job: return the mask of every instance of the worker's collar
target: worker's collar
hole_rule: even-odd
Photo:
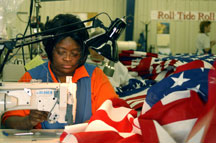
[[[78,80],[84,77],[89,77],[89,75],[84,65],[80,66],[79,68],[75,69],[75,72],[72,78],[72,82],[76,83]],[[51,75],[53,81],[57,83],[58,81],[56,78],[56,77],[51,69],[51,63],[49,60],[48,64],[48,68]]]

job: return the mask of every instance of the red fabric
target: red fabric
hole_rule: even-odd
[[[197,121],[194,126],[187,140],[188,142],[197,136],[201,137],[201,141],[199,142],[214,143],[216,140],[215,134],[216,130],[216,98],[215,94],[216,84],[216,61],[213,66],[214,68],[211,69],[209,73],[208,86],[208,101],[204,111],[202,113]],[[200,131],[204,129],[203,133]]]
[[[60,140],[65,143],[74,142],[74,138],[78,143],[91,142],[97,143],[102,142],[118,143],[129,142],[137,143],[166,142],[172,142],[176,141],[169,135],[173,133],[166,131],[163,127],[163,125],[170,125],[177,122],[195,118],[200,115],[204,106],[197,93],[193,91],[188,90],[186,95],[190,96],[183,96],[183,98],[174,100],[169,102],[165,102],[168,104],[162,104],[162,102],[157,103],[148,111],[145,114],[141,115],[137,118],[136,115],[136,111],[132,110],[126,106],[124,102],[119,99],[111,100],[107,100],[97,111],[92,117],[87,127],[83,131],[76,133],[65,132],[61,135]],[[185,93],[183,90],[182,92],[184,95]]]
[[[72,134],[65,132],[61,135],[60,140],[62,142],[74,142],[71,140],[67,140],[70,136],[74,136],[79,143],[87,143],[85,142],[99,143],[103,142],[104,143],[122,143],[129,142],[138,143],[142,142],[141,137],[139,134],[135,134],[131,133],[134,129],[134,119],[138,113],[134,110],[130,109],[126,102],[125,101],[121,99],[114,98],[106,101],[97,111],[92,117],[89,122],[88,131],[84,132],[81,132]],[[96,130],[98,129],[92,130],[92,128],[99,128],[102,126],[103,130]],[[126,134],[127,138],[125,138],[123,134]],[[97,124],[101,124],[102,125],[97,125]],[[118,114],[118,116],[115,115]]]
[[[96,113],[92,117],[89,122],[90,123],[96,120],[100,120],[104,121],[107,125],[108,124],[114,127],[115,127],[116,130],[120,132],[131,132],[133,128],[132,128],[131,124],[131,120],[128,120],[128,116],[126,116],[120,121],[113,121],[109,116],[106,111],[107,110],[99,109],[98,109]],[[123,100],[119,100],[118,98],[113,98],[112,101],[112,107],[115,108],[120,108],[124,107],[126,108],[130,108],[128,104]],[[126,114],[128,114],[133,115],[131,116],[136,117],[137,112],[133,110],[131,110],[131,111]]]
[[[129,104],[131,108],[135,110],[140,109],[141,109],[143,105],[143,101],[145,100],[146,96],[147,95],[138,95],[138,96],[125,99],[125,101]],[[138,103],[139,102],[141,103]]]
[[[139,118],[140,127],[142,132],[142,142],[145,143],[159,143],[159,141],[157,133],[154,122],[151,120],[147,120],[143,118]]]
[[[199,60],[195,60],[195,61],[190,62],[181,66],[177,67],[174,73],[177,73],[182,72],[186,70],[195,69],[199,68],[204,67],[204,65],[203,61]]]
[[[149,119],[159,121],[157,122],[161,125],[165,125],[174,122],[188,119],[192,119],[198,117],[204,108],[204,105],[199,96],[196,92],[192,91],[189,92],[191,93],[189,93],[191,97],[189,98],[178,99],[178,100],[165,105],[163,105],[161,101],[160,101],[154,105],[151,109],[141,116],[144,116],[139,118],[142,118]],[[197,110],[198,109],[200,110]]]
[[[134,57],[158,57],[158,54],[145,52],[140,51],[126,50],[122,50],[120,54],[118,55],[121,57],[131,57],[132,54],[133,56]]]
[[[150,73],[149,68],[150,67],[152,58],[150,57],[146,57],[148,58],[144,58],[140,61],[139,65],[134,68],[128,68],[129,71],[134,71],[138,72],[139,75],[142,76],[140,75],[145,75]]]

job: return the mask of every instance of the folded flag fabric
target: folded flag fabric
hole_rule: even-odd
[[[215,94],[216,84],[216,62],[215,62],[212,69],[210,70],[208,78],[209,82],[208,80],[208,101],[203,112],[202,112],[197,121],[193,127],[186,141],[189,142],[201,142],[212,143],[216,141],[215,133],[216,131],[216,98]]]
[[[139,126],[137,120],[135,123],[134,119],[137,117],[137,113],[134,109],[133,111],[124,100],[116,98],[117,99],[113,99],[105,101],[104,103],[91,118],[87,127],[81,132],[77,133],[65,132],[61,135],[60,140],[62,142],[73,142],[75,141],[81,143],[91,142],[94,143],[102,143],[100,142],[107,143],[105,142],[110,143],[114,142],[123,141],[130,142],[134,140],[139,142],[142,140],[139,140],[140,132]]]
[[[144,89],[146,90],[143,90],[139,92],[133,94],[129,96],[121,97],[121,99],[125,100],[130,107],[131,108],[138,111],[138,110],[140,111],[142,107],[146,97],[147,93],[147,90],[149,89]]]
[[[196,91],[204,101],[207,101],[208,96],[208,75],[209,69],[205,69],[201,68],[200,69],[196,69],[188,70],[174,74],[162,80],[156,84],[155,84],[148,90],[146,98],[146,103],[150,105],[148,106],[152,106],[166,96],[176,91],[181,91],[189,89]]]
[[[140,73],[140,75],[148,77],[139,81],[131,80],[130,85],[127,85],[118,89],[119,94],[123,94],[121,98],[110,99],[105,101],[102,105],[91,118],[89,122],[84,124],[68,126],[62,134],[59,141],[66,143],[72,142],[79,143],[102,143],[153,143],[157,142],[168,143],[199,142],[215,142],[216,123],[216,98],[215,94],[216,82],[216,62],[214,63],[216,57],[212,55],[204,55],[200,56],[194,55],[180,55],[165,57],[158,56],[156,57],[149,57],[141,53],[133,53],[130,51],[124,55],[136,54],[132,57],[139,57],[139,64],[133,67],[128,64],[128,68]],[[142,113],[138,116],[136,109],[140,108],[142,105]],[[146,84],[146,81],[154,81],[154,84]]]
[[[200,60],[208,63],[212,65],[213,65],[214,62],[216,58],[216,55],[208,54],[201,55],[191,54],[176,54],[176,55],[164,57],[161,59],[166,61],[167,60],[175,59],[182,62],[187,63],[191,62],[195,60]]]
[[[171,136],[174,141],[179,143],[184,142],[187,138],[194,124],[204,107],[204,105],[203,101],[199,98],[198,94],[194,91],[189,90],[185,90],[185,91],[174,92],[174,93],[168,95],[158,102],[149,110],[139,116],[139,121],[142,120],[151,120],[155,121]],[[140,126],[143,131],[148,130],[143,125],[143,128],[141,122],[140,121]],[[157,132],[157,133],[159,137],[160,132]],[[141,134],[145,137],[145,133]],[[155,142],[159,142],[161,141],[157,141]]]
[[[74,142],[79,143],[84,143],[88,142],[93,143],[128,143],[150,143],[161,142],[168,143],[184,142],[187,138],[195,122],[203,109],[204,105],[198,94],[194,91],[186,90],[188,91],[182,91],[178,94],[181,98],[173,98],[174,96],[170,95],[166,97],[162,100],[154,105],[151,109],[144,114],[137,117],[137,112],[129,107],[125,101],[121,99],[111,99],[104,102],[104,103],[97,111],[92,117],[87,125],[78,132],[75,131],[75,125],[70,126],[71,130],[65,130],[60,137],[60,141],[66,143]]]
[[[123,51],[121,55],[121,57],[127,57],[125,58],[131,57],[134,59],[130,60],[121,59],[121,62],[128,68],[129,72],[130,73],[134,74],[136,79],[141,80],[137,82],[130,82],[126,85],[122,87],[117,87],[116,90],[117,94],[123,99],[127,96],[128,97],[132,97],[130,102],[130,98],[128,98],[127,103],[134,109],[142,108],[141,107],[142,105],[145,101],[144,99],[142,104],[140,100],[133,100],[136,94],[137,98],[142,97],[145,99],[146,95],[145,93],[145,98],[142,93],[142,91],[147,90],[153,85],[158,82],[159,82],[168,77],[173,75],[174,74],[194,69],[210,69],[212,66],[213,62],[216,58],[216,56],[212,55],[206,55],[184,54],[177,54],[173,56],[164,56],[158,54],[154,55],[149,54],[149,53],[138,51],[134,51],[128,50],[130,51]],[[197,86],[194,90],[197,90],[201,88],[205,88],[205,90],[207,86],[202,87],[204,86],[198,87],[199,85],[198,83]],[[150,89],[154,90],[158,88],[160,89],[163,85],[161,86],[159,85],[154,88],[154,86]],[[194,78],[189,81],[193,81],[196,76],[194,75],[193,74]],[[147,103],[149,99],[149,96],[147,96]],[[207,82],[207,77],[205,77],[205,81]],[[200,90],[200,94],[202,94],[202,90]],[[139,82],[143,83],[145,84],[139,84]],[[132,88],[130,87],[134,87],[134,84],[136,88]],[[193,88],[192,85],[189,87]],[[159,99],[162,97],[158,97]],[[141,94],[138,93],[141,92]],[[177,77],[172,77],[175,78]]]
[[[119,55],[119,60],[122,61],[127,61],[135,59],[140,59],[146,57],[156,57],[157,59],[158,55],[159,54],[144,52],[139,51],[127,50],[123,50]]]
[[[134,51],[128,50],[130,51],[123,51],[119,54],[120,60],[128,69],[128,70],[133,72],[137,72],[139,76],[145,76],[145,78],[152,79],[157,79],[158,82],[162,78],[158,77],[162,71],[164,76],[164,74],[167,74],[163,78],[168,76],[173,72],[177,69],[176,68],[180,66],[196,60],[200,62],[196,62],[198,65],[196,67],[198,66],[206,68],[210,68],[213,64],[216,59],[216,55],[211,55],[207,54],[207,55],[186,54],[179,54],[168,56],[143,52],[139,51]],[[146,74],[147,75],[149,76],[147,78]]]
[[[108,100],[104,102],[104,103],[92,117],[87,127],[81,132],[76,133],[68,132],[63,132],[60,138],[60,141],[66,143],[72,142],[83,143],[89,142],[92,143],[124,143],[128,142],[139,143],[146,141],[146,142],[159,141],[165,142],[167,141],[172,142],[176,142],[170,136],[158,123],[151,120],[148,121],[142,120],[142,124],[145,125],[145,128],[150,129],[145,131],[146,137],[142,136],[142,131],[140,128],[139,121],[136,117],[136,111],[129,108],[129,106],[123,100],[119,99],[111,99],[113,100]],[[148,136],[157,135],[157,131],[160,131],[160,138],[145,138]]]
[[[95,143],[125,143],[129,142],[136,143],[153,143],[157,142],[168,143],[199,142],[215,142],[216,138],[214,134],[216,130],[215,122],[216,116],[216,98],[215,94],[216,82],[216,62],[213,69],[196,68],[187,70],[183,68],[171,76],[157,83],[149,88],[148,91],[144,90],[142,94],[152,94],[144,104],[141,115],[137,116],[137,111],[133,110],[127,103],[126,101],[129,97],[122,97],[125,99],[112,99],[106,100],[91,118],[88,124],[81,125],[77,131],[77,125],[68,126],[69,129],[65,130],[60,137],[60,141],[66,143],[71,142],[82,143],[86,142]],[[157,90],[160,86],[165,89],[160,89],[158,93]]]
[[[115,88],[116,93],[121,97],[123,97],[137,93],[144,90],[148,88],[152,85],[156,83],[155,82],[154,80],[140,80],[133,78],[129,80],[128,84],[122,87],[119,87]]]
[[[153,80],[146,80],[140,79],[140,80],[133,78],[129,80],[128,84],[122,87],[116,87],[115,90],[117,94],[118,94],[121,99],[124,99],[131,108],[137,110],[142,108],[143,102],[145,100],[147,93],[147,91],[151,85],[155,84],[155,81]]]

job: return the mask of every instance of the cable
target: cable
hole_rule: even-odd
[[[103,14],[107,15],[110,21],[113,21],[109,15],[109,14],[105,12],[102,12],[100,13],[93,17],[95,17],[95,18],[102,14]]]
[[[24,50],[24,46],[21,46],[22,50],[23,63],[24,67],[25,65],[25,59]]]
[[[31,0],[29,12],[29,18],[28,23],[25,30],[23,36],[24,34],[24,37],[27,32],[27,30],[31,22],[32,13],[33,9],[33,0]]]
[[[23,46],[19,47],[15,54],[14,54],[11,56],[10,57],[6,62],[10,61],[18,52]],[[19,32],[16,36],[17,39],[20,34],[23,38],[23,34],[20,33]]]
[[[18,19],[22,22],[24,23],[28,23],[28,22],[21,19],[18,12],[17,11],[17,15],[16,13]]]
[[[36,36],[37,34],[41,34],[46,33],[46,32],[55,30],[59,28],[59,27],[54,28],[46,31],[45,32],[41,32],[36,34],[31,34],[31,36],[25,36],[28,26],[29,27],[31,20],[33,5],[33,0],[31,0],[30,11],[30,17],[25,31],[24,34],[17,34],[16,38],[17,42],[19,40],[23,40],[28,37]],[[97,15],[90,19],[85,21],[86,22],[91,21],[100,15],[104,14],[108,16],[106,17],[108,17],[110,21],[112,21],[111,17],[106,12],[102,12],[98,14]],[[23,61],[24,59],[24,50],[23,48],[24,44],[22,41],[20,45],[19,45],[22,49]],[[70,24],[62,26],[60,27],[62,28],[66,27],[70,25],[76,24],[78,23],[73,23],[71,24]],[[13,58],[15,56],[11,56],[9,60]],[[19,39],[18,35],[22,35]],[[17,55],[17,52],[21,49],[18,49],[16,53]],[[25,63],[25,61],[22,62]],[[88,27],[91,28],[93,27]],[[74,32],[77,30],[73,31]],[[87,27],[86,29],[88,29]],[[65,34],[64,32],[63,34]],[[58,34],[57,36],[59,36]],[[30,49],[31,51],[31,48]]]
[[[30,10],[29,14],[29,18],[28,23],[24,32],[23,36],[25,36],[27,32],[27,30],[31,23],[31,20],[33,8],[33,0],[31,0],[30,7],[29,12]],[[24,52],[24,48],[25,47],[21,46],[22,50],[23,63],[25,66],[25,59]]]

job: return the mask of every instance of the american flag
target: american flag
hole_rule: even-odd
[[[194,69],[188,70],[174,74],[162,80],[153,86],[149,89],[146,97],[146,101],[151,107],[160,100],[166,96],[176,91],[181,91],[189,89],[192,90],[196,91],[200,96],[203,101],[207,101],[208,96],[208,75],[209,69],[199,68],[201,69]]]
[[[159,102],[154,105],[150,110],[143,114],[137,117],[137,111],[133,110],[126,104],[124,100],[120,99],[114,99],[105,101],[104,103],[91,118],[88,124],[80,125],[68,126],[62,134],[59,141],[66,143],[72,142],[83,143],[89,142],[90,143],[149,143],[162,142],[167,143],[184,142],[187,138],[193,126],[201,112],[204,106],[198,95],[193,91],[182,91],[182,97],[171,101],[168,96]],[[198,109],[200,110],[194,110],[194,108]]]
[[[131,101],[133,103],[131,107],[135,109],[141,108],[142,103],[140,101],[145,98],[147,94],[143,95],[143,91],[148,91],[149,88],[154,84],[176,73],[178,73],[185,70],[200,69],[204,69],[206,70],[211,68],[214,60],[216,60],[216,56],[214,55],[206,55],[184,54],[177,54],[173,56],[168,55],[170,56],[149,53],[137,51],[133,51],[129,50],[131,51],[121,51],[123,52],[119,55],[120,57],[120,61],[126,66],[127,66],[130,73],[137,73],[135,78],[139,80],[139,81],[134,84],[132,83],[134,82],[130,82],[124,87],[122,87],[116,88],[116,92],[119,94],[122,99],[126,98],[129,105],[131,105]],[[145,83],[143,84],[138,84],[140,82]],[[134,86],[135,85],[136,85],[136,84],[139,86]],[[134,89],[130,88],[134,87]],[[177,77],[172,77],[175,78]]]
[[[187,140],[187,142],[208,142],[212,143],[215,142],[216,138],[215,136],[216,128],[216,124],[215,126],[216,120],[216,98],[215,94],[216,84],[216,62],[215,62],[212,70],[210,70],[208,78],[208,101],[204,109],[204,110],[199,117],[197,121],[193,127],[191,131]]]
[[[150,143],[160,142],[169,143],[194,142],[215,142],[216,138],[214,134],[216,130],[215,122],[216,116],[215,112],[216,102],[215,96],[216,80],[216,62],[211,70],[203,68],[187,69],[189,67],[184,66],[186,69],[181,68],[178,72],[156,83],[150,87],[147,93],[146,101],[143,106],[141,115],[137,115],[137,111],[130,107],[124,99],[110,99],[104,102],[102,105],[91,118],[89,122],[84,124],[68,126],[60,137],[60,141],[65,143],[70,142],[82,143],[86,142],[93,143]]]

